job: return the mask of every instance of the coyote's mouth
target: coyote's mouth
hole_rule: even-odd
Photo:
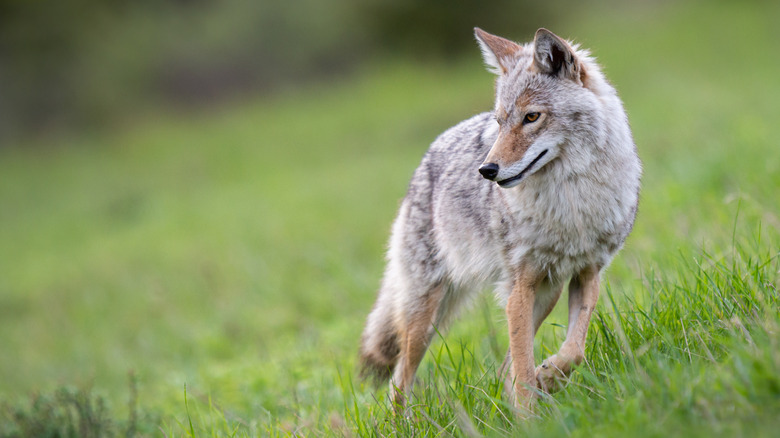
[[[502,187],[507,187],[520,180],[524,177],[528,170],[530,170],[548,151],[548,149],[545,149],[527,166],[516,175],[512,177],[499,181],[497,181],[497,184]]]

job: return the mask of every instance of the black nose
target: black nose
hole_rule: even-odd
[[[490,180],[494,180],[497,175],[499,170],[499,166],[495,163],[487,163],[482,165],[479,169],[479,173],[486,179]]]

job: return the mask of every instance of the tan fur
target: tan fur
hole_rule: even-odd
[[[569,43],[546,29],[541,28],[537,31],[535,37],[535,43],[544,40],[545,44],[550,43],[553,48],[553,52],[557,55],[550,55],[554,58],[560,58],[564,60],[561,70],[558,74],[568,78],[582,85],[580,72],[582,65],[580,61],[573,57],[574,49]],[[544,57],[540,56],[542,52],[536,50],[532,65],[532,69],[538,73],[542,73],[549,69],[551,60]]]
[[[530,146],[536,138],[536,133],[544,129],[549,124],[549,116],[543,114],[539,120],[533,123],[508,127],[505,125],[500,126],[498,137],[491,150],[485,159],[486,164],[488,162],[496,163],[500,166],[504,166],[517,161],[524,156]],[[517,105],[520,111],[532,111],[525,105]],[[523,98],[521,97],[518,102],[528,101],[529,97]]]
[[[598,267],[592,266],[587,268],[571,281],[569,288],[569,324],[566,338],[558,352],[543,361],[541,365],[533,369],[533,337],[556,304],[561,292],[560,287],[553,291],[553,298],[541,309],[536,301],[541,280],[533,280],[540,275],[525,269],[518,274],[506,307],[510,338],[510,346],[505,360],[498,372],[505,377],[505,389],[511,388],[515,391],[505,391],[510,398],[517,395],[515,402],[518,407],[526,409],[530,406],[534,395],[532,388],[538,388],[546,392],[552,392],[560,388],[575,366],[581,364],[584,359],[584,349],[588,326],[598,298],[599,290]]]
[[[394,223],[387,256],[388,261],[376,304],[368,316],[361,346],[361,361],[365,374],[383,378],[391,377],[391,398],[402,406],[411,394],[415,374],[436,329],[443,331],[468,298],[491,284],[505,307],[509,333],[509,349],[502,370],[510,398],[520,410],[531,407],[539,389],[552,392],[584,358],[587,329],[599,295],[599,272],[610,263],[632,229],[637,211],[641,166],[621,101],[589,53],[543,29],[538,30],[532,44],[520,45],[477,29],[476,36],[489,70],[498,73],[495,112],[479,114],[446,131],[436,139],[415,172]],[[534,368],[533,340],[536,332],[554,307],[565,285],[569,283],[569,322],[566,338],[558,352]]]
[[[535,386],[534,373],[533,341],[534,335],[534,320],[533,315],[536,293],[543,276],[524,265],[518,270],[513,281],[512,291],[507,302],[506,310],[509,332],[509,347],[512,359],[512,374],[515,393],[518,398],[518,402],[522,401],[524,409],[530,407],[532,390]]]
[[[586,67],[580,63],[580,80],[584,87],[593,90],[593,86],[590,82]]]
[[[544,361],[535,371],[536,381],[541,389],[548,392],[558,388],[561,380],[567,378],[573,366],[581,364],[584,359],[584,349],[589,322],[599,296],[599,267],[592,266],[587,268],[571,281],[569,288],[569,321],[566,339],[557,353]]]
[[[410,394],[413,384],[416,371],[426,351],[434,333],[433,325],[443,296],[443,289],[442,285],[437,285],[428,294],[417,311],[408,316],[403,327],[406,329],[401,332],[401,359],[395,371],[391,384],[392,398],[396,404],[401,406],[405,403],[404,394]]]
[[[492,162],[500,165],[506,165],[506,163],[511,163],[523,156],[532,142],[522,132],[510,131],[508,132],[501,130],[495,144],[486,158],[485,162]]]
[[[482,44],[485,43],[496,57],[500,65],[502,71],[499,73],[505,73],[512,67],[503,60],[511,60],[518,52],[522,50],[522,46],[514,42],[488,33],[479,28],[475,28],[475,33]]]
[[[549,296],[537,299],[538,295],[536,289],[534,292],[533,317],[533,333],[536,334],[544,321],[551,312],[557,303],[562,292],[563,284],[552,289]],[[504,361],[499,370],[499,374],[504,380],[504,390],[506,397],[510,400],[516,400],[514,389],[514,382],[512,368],[512,359],[511,348],[508,348]]]
[[[516,106],[520,108],[526,108],[531,104],[539,100],[539,93],[534,90],[526,90],[518,96],[516,102]]]

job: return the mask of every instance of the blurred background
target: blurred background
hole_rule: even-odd
[[[591,50],[624,101],[645,171],[637,226],[606,276],[613,290],[629,296],[652,287],[647,279],[656,272],[679,272],[679,260],[707,250],[716,260],[745,238],[757,254],[780,247],[780,156],[778,149],[780,110],[780,1],[599,1],[291,0],[287,1],[209,0],[0,0],[0,436],[23,412],[52,424],[50,411],[39,418],[33,400],[62,386],[76,386],[106,397],[110,412],[124,422],[129,398],[144,408],[147,434],[156,434],[160,423],[170,436],[180,436],[187,421],[182,389],[211,416],[245,424],[313,424],[327,429],[343,412],[345,392],[333,382],[350,385],[360,332],[381,277],[386,238],[409,179],[431,141],[453,124],[493,107],[493,76],[485,70],[471,30],[476,26],[519,42],[529,42],[542,26]],[[473,347],[481,359],[501,361],[502,325],[502,312],[489,298],[476,309],[491,317],[464,317],[449,338]],[[537,347],[556,345],[567,314],[558,308]],[[362,401],[372,403],[371,393],[354,382]],[[27,408],[7,411],[5,400]]]
[[[3,0],[0,9],[0,140],[66,128],[97,127],[132,119],[149,110],[203,108],[248,96],[271,93],[304,81],[325,81],[351,73],[361,64],[390,54],[429,59],[451,59],[474,45],[470,30],[475,24],[494,31],[527,36],[540,21],[552,25],[564,15],[568,16],[579,2],[549,3],[499,0],[486,7],[476,0],[449,2],[442,0],[419,1],[363,0],[295,0],[284,2],[238,0],[143,0],[138,2],[86,0],[62,1],[44,0],[31,2]]]

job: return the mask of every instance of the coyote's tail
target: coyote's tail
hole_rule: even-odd
[[[379,384],[388,380],[392,374],[398,360],[400,352],[399,337],[393,310],[392,303],[386,302],[381,295],[368,317],[367,323],[362,336],[360,352],[360,378],[371,380],[375,384]]]

